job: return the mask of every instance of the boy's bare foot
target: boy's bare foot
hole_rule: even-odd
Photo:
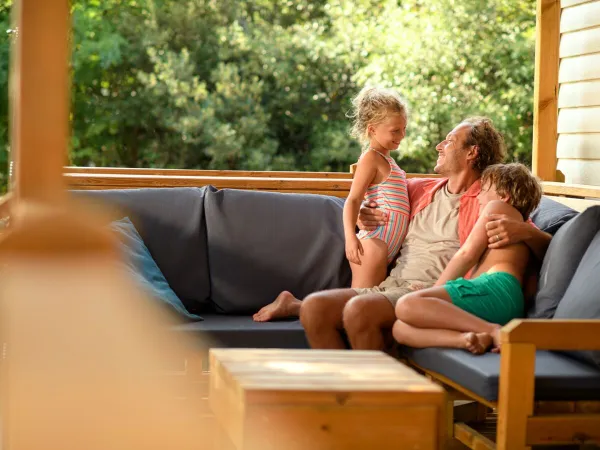
[[[273,302],[260,309],[257,313],[253,315],[253,320],[259,322],[264,322],[276,319],[285,318],[298,315],[300,305],[301,301],[296,298],[288,291],[282,291]]]
[[[464,333],[463,336],[465,340],[465,348],[472,353],[476,355],[482,354],[486,352],[492,345],[494,341],[492,336],[488,333],[476,333],[471,332],[467,333]]]
[[[493,347],[492,352],[497,353],[499,353],[501,348],[500,337],[501,326],[499,324],[495,329],[491,334],[491,335],[493,339]]]

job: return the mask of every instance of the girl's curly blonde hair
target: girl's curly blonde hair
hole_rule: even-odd
[[[407,104],[403,97],[396,91],[392,89],[377,87],[364,87],[352,101],[352,110],[346,115],[353,120],[350,135],[358,140],[363,147],[363,151],[369,148],[369,139],[368,126],[378,124],[382,122],[391,114],[403,115],[407,121],[409,113]]]

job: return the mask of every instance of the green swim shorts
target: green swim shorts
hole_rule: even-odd
[[[448,293],[454,305],[480,318],[492,323],[503,325],[515,318],[523,317],[524,311],[524,298],[521,285],[513,275],[505,272],[494,272],[492,273],[484,273],[474,279],[468,280],[461,278],[446,283],[444,287]]]

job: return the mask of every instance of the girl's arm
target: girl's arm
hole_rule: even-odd
[[[454,280],[465,275],[479,260],[488,246],[488,239],[486,227],[487,219],[487,214],[506,214],[516,218],[521,217],[516,209],[501,200],[495,200],[488,203],[480,213],[479,217],[476,223],[463,246],[457,251],[442,273],[435,286],[443,286],[447,281]]]
[[[377,158],[381,157],[373,152],[367,152],[359,159],[351,186],[350,192],[344,205],[343,216],[344,231],[346,239],[351,236],[356,236],[356,226],[359,210],[368,186],[373,182],[377,173]]]

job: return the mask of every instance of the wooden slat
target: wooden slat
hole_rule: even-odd
[[[574,209],[577,211],[581,212],[588,208],[592,206],[600,205],[600,200],[591,200],[575,198],[564,197],[552,196],[545,196],[548,198],[558,202],[564,205]]]
[[[291,178],[299,178],[352,179],[352,174],[344,172],[312,172],[290,171],[259,171],[215,170],[179,169],[139,168],[92,167],[82,167],[68,166],[64,168],[64,173],[93,174],[97,174],[101,175],[108,174],[143,175],[187,176],[205,176],[246,177]]]
[[[583,442],[600,442],[600,414],[582,414],[580,415],[555,415],[534,417],[528,418],[527,431],[527,442],[531,445],[558,444],[580,444]]]
[[[590,3],[596,0],[561,0],[561,7],[564,8],[575,6],[580,4],[589,3]]]
[[[583,81],[596,79],[600,79],[600,54],[596,53],[593,54],[563,59],[560,63],[559,74],[558,78],[560,83]]]
[[[520,319],[512,321],[501,329],[501,343],[531,344],[540,350],[600,350],[600,320],[561,320]]]
[[[498,409],[497,446],[499,450],[524,450],[530,448],[526,445],[527,429],[527,418],[533,414],[535,350],[534,345],[519,343],[503,343],[501,354]]]
[[[249,189],[255,189],[288,192],[320,192],[324,191],[335,192],[345,196],[349,191],[351,180],[337,179],[269,178],[247,177],[204,177],[182,176],[123,175],[108,174],[104,175],[70,174],[64,174],[71,189],[77,189],[114,188],[112,189],[129,188],[160,187],[194,187],[208,185],[212,185],[218,188]]]
[[[10,216],[10,210],[12,202],[13,195],[12,192],[0,197],[0,219]]]
[[[600,159],[600,133],[587,133],[583,134],[563,134],[559,135],[557,147],[557,154],[558,158],[571,158],[594,159]]]
[[[565,34],[561,36],[560,47],[560,58],[578,56],[598,52],[600,52],[600,27],[593,28]]]
[[[556,195],[561,195],[577,197],[581,197],[600,198],[600,187],[593,186],[579,185],[574,184],[570,185],[557,182],[542,182],[543,190],[545,194]]]
[[[458,423],[454,425],[454,437],[472,450],[496,450],[496,444],[492,441],[474,429],[463,423]]]
[[[557,106],[558,90],[559,40],[560,0],[538,0],[537,5],[535,77],[534,94],[534,123],[532,164],[534,174],[544,180],[554,181],[556,176]]]
[[[600,0],[583,4],[564,9],[562,15],[560,23],[560,32],[562,33],[575,31],[600,25]]]
[[[68,44],[70,33],[69,1],[65,0],[50,1],[44,0],[15,1],[14,7],[15,27],[18,31],[18,38],[14,42],[10,92],[12,125],[11,148],[14,159],[15,189],[16,200],[55,201],[62,199],[65,193],[61,170],[67,158],[69,102],[69,67],[70,53]]]
[[[570,108],[566,108],[560,109],[558,117],[558,133],[577,133],[600,132],[600,105],[599,107],[579,108],[572,109]]]

